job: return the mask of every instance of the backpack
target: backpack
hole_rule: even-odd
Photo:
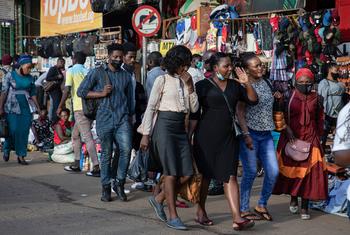
[[[96,117],[99,105],[100,105],[101,99],[92,99],[82,98],[82,106],[84,115],[91,120],[96,120]],[[102,67],[98,68],[101,69],[105,75],[104,78],[104,85],[108,85],[111,84],[108,76],[107,72],[104,71]]]
[[[83,36],[74,40],[73,43],[73,49],[75,53],[78,52],[82,52],[87,56],[93,56],[94,54],[94,45],[96,44],[97,40],[97,36],[95,35],[91,35],[87,36]]]

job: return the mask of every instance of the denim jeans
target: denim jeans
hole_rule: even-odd
[[[257,174],[257,160],[259,159],[265,171],[263,186],[258,203],[259,207],[260,206],[266,207],[269,197],[270,197],[279,173],[278,164],[273,140],[272,135],[270,131],[257,131],[249,130],[250,135],[253,140],[254,149],[252,150],[248,149],[245,144],[244,140],[241,140],[240,147],[240,158],[242,163],[243,169],[243,174],[241,184],[240,198],[241,202],[241,211],[245,212],[249,211],[249,204],[251,191],[253,184],[255,178]]]
[[[117,181],[125,182],[126,177],[131,155],[132,141],[132,128],[128,120],[124,121],[118,126],[105,133],[99,137],[101,141],[101,145],[102,149],[100,162],[101,166],[101,181],[102,185],[108,185],[116,174]],[[113,142],[119,151],[119,159],[117,168],[111,166],[111,162],[113,150]],[[118,172],[111,172],[115,170]]]

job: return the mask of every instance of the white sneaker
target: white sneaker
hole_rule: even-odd
[[[133,189],[137,189],[142,188],[144,187],[144,183],[142,182],[135,182],[135,183],[131,185],[132,190]]]

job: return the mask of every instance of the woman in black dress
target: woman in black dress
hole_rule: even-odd
[[[205,225],[212,225],[213,223],[206,214],[205,205],[208,189],[210,179],[215,179],[224,182],[224,189],[233,217],[233,228],[236,230],[242,230],[255,226],[253,221],[244,219],[240,217],[239,191],[236,177],[237,173],[239,146],[239,140],[236,136],[233,126],[233,117],[232,113],[236,111],[236,105],[238,101],[243,101],[254,106],[258,99],[255,91],[249,81],[246,72],[238,68],[235,71],[239,79],[229,79],[232,75],[233,68],[231,60],[225,53],[217,53],[210,58],[210,65],[213,72],[212,77],[201,81],[196,84],[196,90],[201,109],[196,113],[191,115],[191,130],[195,130],[194,139],[194,154],[199,170],[204,176],[201,195],[201,200],[198,206],[196,222]],[[226,96],[227,102],[226,101],[224,95]]]

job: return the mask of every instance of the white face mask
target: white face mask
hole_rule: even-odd
[[[221,81],[224,81],[225,79],[223,75],[221,73],[217,72],[216,74],[218,79]]]

